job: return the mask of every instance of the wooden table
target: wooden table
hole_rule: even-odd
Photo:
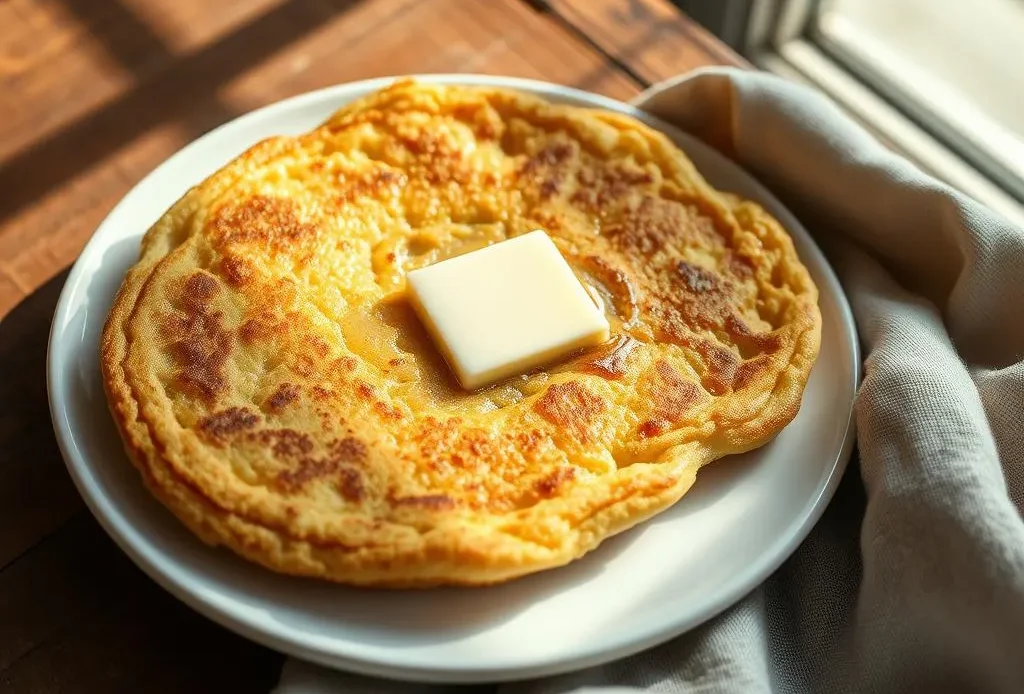
[[[166,157],[202,133],[246,111],[314,88],[367,77],[418,72],[472,72],[541,78],[627,100],[649,83],[707,64],[741,64],[740,59],[664,0],[7,0],[0,3],[0,507],[0,692],[265,692],[275,683],[282,657],[218,627],[178,603],[149,580],[111,543],[85,509],[66,473],[53,436],[46,398],[44,367],[48,326],[68,268],[94,229],[120,197]]]

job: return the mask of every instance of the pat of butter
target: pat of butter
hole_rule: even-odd
[[[410,301],[464,388],[475,389],[553,361],[577,349],[601,343],[609,338],[609,323],[545,232],[538,230],[410,272],[407,277]]]

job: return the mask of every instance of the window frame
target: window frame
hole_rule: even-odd
[[[1020,223],[1024,223],[1024,176],[1011,168],[981,142],[966,137],[955,123],[943,118],[931,107],[844,45],[819,31],[817,17],[824,0],[723,0],[731,12],[744,14],[745,34],[740,50],[758,67],[819,88],[840,104],[857,120],[892,148],[913,161],[921,168]]]
[[[879,68],[868,56],[849,44],[836,40],[823,31],[815,16],[826,0],[814,0],[804,31],[809,40],[820,48],[864,83],[869,85],[885,99],[892,103],[912,120],[947,146],[966,161],[988,176],[1018,199],[1024,202],[1024,174],[1013,169],[993,149],[984,137],[971,137],[968,133],[972,131],[982,133],[987,129],[987,121],[970,123],[970,129],[965,132],[958,124],[939,115],[938,104],[926,98],[921,98],[907,90],[901,80]]]

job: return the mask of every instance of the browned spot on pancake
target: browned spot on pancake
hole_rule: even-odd
[[[575,479],[576,472],[575,468],[569,467],[560,467],[555,470],[534,484],[534,490],[540,497],[549,498],[555,495],[563,485]]]
[[[474,131],[475,136],[480,140],[494,140],[498,138],[500,134],[498,124],[491,121],[484,121],[476,124]]]
[[[204,272],[196,272],[187,278],[183,286],[182,297],[182,302],[188,310],[196,312],[206,311],[210,302],[219,290],[219,285],[215,278]]]
[[[314,400],[321,402],[333,396],[333,391],[327,388],[320,386],[313,386],[310,390],[310,394]]]
[[[658,418],[644,421],[639,427],[638,431],[640,438],[653,438],[667,431],[671,426],[671,422],[664,419]]]
[[[266,407],[273,412],[280,412],[288,405],[297,400],[300,394],[300,388],[294,384],[285,382],[280,384],[277,388],[268,398],[266,402]]]
[[[400,410],[377,398],[376,389],[372,386],[362,381],[356,381],[356,391],[361,398],[370,402],[375,411],[384,419],[393,420],[400,420],[403,416]]]
[[[430,186],[440,187],[453,183],[464,186],[470,184],[477,172],[467,165],[462,150],[448,133],[425,127],[405,127],[395,134],[395,141],[415,157],[419,165],[411,169],[413,180],[421,185],[425,183]]]
[[[635,165],[592,166],[581,169],[578,175],[578,188],[571,198],[572,202],[600,214],[610,205],[619,201],[638,187],[653,183],[653,175],[648,171]]]
[[[291,457],[296,458],[305,454],[313,449],[313,441],[307,435],[292,429],[279,429],[274,432],[275,436],[278,440],[274,441],[272,450],[275,455],[284,458]]]
[[[515,436],[515,443],[517,448],[524,456],[527,460],[534,459],[540,450],[542,443],[547,439],[542,432],[535,430],[527,430],[529,431],[518,432]]]
[[[223,444],[234,434],[254,428],[260,421],[259,415],[243,407],[230,407],[219,412],[201,418],[197,424],[197,429],[207,438],[219,444]]]
[[[422,175],[424,181],[431,186],[439,187],[454,183],[460,186],[469,186],[473,179],[475,172],[466,165],[460,153],[456,152],[449,152],[445,156],[437,155],[430,161]]]
[[[249,283],[254,274],[254,270],[250,264],[245,260],[237,256],[231,255],[227,255],[220,260],[219,267],[221,272],[225,277],[229,283],[236,287],[241,287]]]
[[[719,329],[732,313],[734,304],[737,300],[735,286],[725,277],[680,261],[677,266],[676,280],[667,282],[656,292],[652,292],[652,297],[647,307],[662,335],[679,344],[684,344],[688,333],[696,329]]]
[[[333,443],[331,447],[331,452],[337,459],[348,462],[362,462],[366,457],[368,452],[365,443],[354,437],[349,436],[338,440]]]
[[[558,167],[566,163],[578,153],[579,149],[578,143],[570,140],[550,143],[526,160],[520,169],[520,175],[524,177],[530,177],[542,171]]]
[[[227,360],[230,355],[233,343],[232,335],[223,327],[220,313],[209,316],[200,316],[186,326],[186,337],[174,345],[173,351],[182,367],[178,374],[179,381],[184,388],[210,401],[227,387],[225,369]]]
[[[263,318],[270,318],[261,316],[256,318],[251,318],[245,321],[239,329],[239,336],[243,343],[251,344],[259,340],[269,338],[274,332],[274,324]]]
[[[411,153],[420,157],[442,154],[448,154],[454,151],[454,146],[450,137],[445,133],[437,132],[431,129],[422,128],[406,128],[397,134],[396,140]]]
[[[654,401],[657,418],[672,422],[678,422],[686,412],[705,397],[704,391],[695,383],[686,379],[667,362],[663,360],[655,362],[654,369],[660,382],[658,386],[652,389],[652,397]]]
[[[289,429],[282,429],[275,432],[277,440],[273,445],[272,449],[275,455],[282,457],[286,457],[290,456],[295,457],[306,454],[312,451],[313,447],[313,443],[308,435]]]
[[[395,421],[401,420],[403,416],[400,410],[381,401],[374,401],[374,409],[383,419]]]
[[[585,388],[582,384],[572,381],[550,386],[534,405],[534,410],[548,421],[572,434],[575,439],[582,441],[590,440],[591,426],[595,418],[607,409],[605,401]]]
[[[266,429],[249,434],[248,438],[264,446],[269,447],[276,456],[283,458],[298,458],[309,454],[313,449],[313,441],[308,435],[288,428],[281,429]]]
[[[581,365],[583,371],[611,379],[619,380],[626,374],[626,363],[629,356],[641,343],[627,335],[619,335],[613,344],[603,346],[594,353],[584,355]]]
[[[328,343],[320,337],[315,335],[306,335],[303,339],[304,346],[311,350],[315,356],[323,359],[330,353],[330,347]]]
[[[547,230],[549,232],[557,232],[563,229],[563,222],[557,214],[552,213],[541,210],[535,210],[531,212],[528,224],[531,228],[539,228]]]
[[[733,338],[742,337],[748,338],[754,335],[748,324],[734,314],[728,317],[725,322],[725,328]]]
[[[560,192],[568,180],[570,163],[578,156],[579,146],[575,141],[559,141],[548,145],[527,159],[518,170],[517,175],[522,184],[536,187],[542,200],[550,198]]]
[[[342,467],[339,471],[339,475],[338,489],[343,498],[351,502],[359,502],[363,497],[364,492],[363,477],[360,471],[351,467]]]
[[[210,311],[209,303],[219,288],[215,279],[204,273],[196,273],[185,282],[181,298],[182,312],[169,315],[161,326],[171,342],[170,351],[178,367],[176,379],[183,390],[210,402],[226,388],[226,363],[232,349],[234,341],[232,333],[224,326],[222,313]]]
[[[356,359],[350,356],[341,356],[334,362],[338,369],[343,371],[350,372],[354,371],[356,368],[358,363]]]
[[[731,273],[722,274],[717,267],[702,267],[682,260],[695,247],[714,257],[723,257],[728,250],[725,235],[718,233],[716,220],[724,224],[712,211],[702,211],[696,202],[687,204],[646,194],[637,202],[630,201],[623,209],[610,213],[601,233],[611,244],[609,257],[620,256],[635,284],[637,298],[644,325],[652,329],[657,340],[682,345],[690,333],[708,329],[719,330],[739,300],[735,276]]]
[[[462,455],[466,450],[456,445],[460,435],[464,435],[462,428],[462,420],[454,417],[440,421],[433,417],[425,417],[416,433],[415,439],[421,459],[430,461],[433,465],[445,460],[450,461],[454,455],[460,455],[460,465]]]
[[[419,507],[433,511],[446,510],[454,508],[456,504],[455,500],[446,495],[440,494],[432,494],[430,495],[423,495],[400,497],[393,497],[392,502],[397,506],[410,506]]]
[[[301,221],[297,215],[295,203],[288,199],[264,195],[255,195],[239,203],[227,203],[216,211],[210,225],[210,235],[215,245],[221,247],[236,244],[257,244],[262,249],[276,251],[291,251],[298,242],[317,233],[316,225]]]
[[[386,193],[395,193],[399,188],[407,183],[408,179],[404,173],[385,169],[373,169],[375,170],[358,175],[339,173],[336,180],[338,191],[336,195],[336,201],[342,203],[350,203],[361,198],[370,198],[379,199]]]
[[[734,251],[729,250],[726,255],[725,266],[735,275],[742,280],[750,279],[754,274],[754,262],[749,258]]]
[[[443,479],[458,469],[460,479],[479,481],[483,487],[481,494],[491,502],[500,498],[495,490],[521,477],[526,466],[536,464],[546,453],[546,446],[553,446],[550,434],[534,429],[526,431],[492,431],[472,426],[460,418],[450,417],[443,420],[426,416],[418,423],[411,441],[416,459],[425,461],[426,467],[434,474]]]
[[[299,459],[296,467],[280,472],[275,479],[276,486],[286,493],[296,493],[313,480],[339,475],[339,491],[350,500],[358,500],[354,498],[362,494],[362,479],[360,471],[351,465],[357,465],[365,459],[367,452],[365,444],[351,436],[334,441],[330,446],[327,453],[321,457],[306,456]]]
[[[664,250],[678,258],[686,246],[700,246],[706,248],[723,248],[723,240],[717,233],[711,220],[679,202],[667,200],[646,194],[637,205],[627,208],[620,215],[605,226],[604,233],[619,250],[639,260],[648,258],[657,251]]]
[[[736,370],[741,362],[739,356],[729,349],[720,344],[707,340],[700,339],[691,341],[695,349],[700,355],[707,369],[702,377],[702,386],[714,395],[722,395],[732,390]]]
[[[318,361],[316,357],[308,353],[299,353],[294,356],[291,365],[291,369],[300,377],[308,379],[314,376],[317,372]]]
[[[716,288],[716,276],[708,270],[691,264],[684,261],[679,261],[676,268],[679,275],[683,280],[685,287],[690,291],[697,294],[702,294],[710,292]]]

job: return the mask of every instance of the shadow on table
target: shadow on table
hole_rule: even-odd
[[[83,506],[64,468],[52,430],[46,391],[46,353],[50,324],[59,294],[67,275],[64,269],[23,300],[0,321],[0,569],[61,525]]]
[[[185,55],[175,55],[170,47],[150,38],[158,36],[120,0],[57,0],[80,21],[109,56],[127,70],[137,73],[137,85],[117,98],[18,151],[0,165],[0,223],[15,216],[24,207],[102,161],[128,143],[166,122],[184,122],[192,133],[198,135],[238,115],[237,111],[218,96],[221,88],[253,66],[322,26],[325,22],[357,6],[361,0],[288,0],[271,8],[213,42]]]

